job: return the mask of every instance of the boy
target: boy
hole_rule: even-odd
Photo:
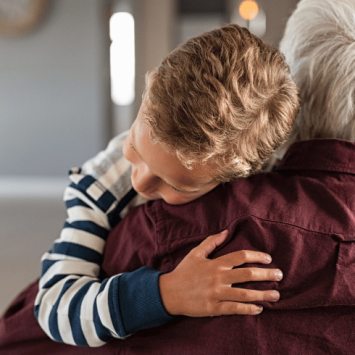
[[[209,192],[221,183],[240,177],[245,177],[257,171],[276,148],[286,140],[299,108],[298,90],[280,53],[237,25],[229,25],[189,40],[167,56],[156,70],[149,74],[141,108],[129,134],[116,137],[104,152],[71,173],[72,183],[65,192],[68,218],[60,237],[55,243],[53,249],[42,257],[42,275],[35,304],[35,314],[43,330],[54,340],[75,345],[100,346],[113,337],[122,338],[138,330],[163,324],[171,319],[173,315],[208,316],[226,314],[259,314],[262,307],[241,302],[277,301],[280,295],[275,291],[247,291],[242,294],[239,288],[233,288],[232,295],[225,303],[225,293],[229,294],[231,284],[246,281],[279,280],[283,277],[280,270],[258,269],[248,278],[219,281],[218,286],[222,293],[217,297],[205,298],[211,289],[211,280],[219,280],[219,268],[210,267],[217,260],[220,267],[227,267],[226,257],[210,261],[206,259],[209,253],[227,237],[225,233],[214,236],[200,246],[199,253],[207,264],[187,256],[179,266],[189,265],[188,272],[182,273],[178,283],[172,282],[171,276],[149,268],[143,268],[100,281],[99,276],[105,240],[109,232],[127,212],[128,208],[148,200],[163,199],[170,204],[183,204],[194,200]],[[250,251],[230,254],[237,266],[248,262],[270,263],[271,258],[264,254]],[[180,299],[174,297],[173,284],[184,290]]]

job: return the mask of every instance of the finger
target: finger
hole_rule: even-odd
[[[228,270],[228,272],[225,272],[223,278],[223,282],[228,285],[237,283],[241,283],[253,281],[279,281],[283,278],[283,274],[281,270],[277,269],[268,269],[253,267],[248,268],[241,268]]]
[[[218,316],[221,315],[231,315],[235,314],[242,315],[255,315],[259,314],[263,311],[263,307],[257,305],[251,304],[246,304],[238,302],[231,302],[225,301],[227,302],[221,302],[216,305],[215,312],[216,313],[212,315]]]
[[[244,302],[242,303],[249,302],[255,302],[262,301],[273,302],[277,302],[280,298],[280,294],[278,291],[274,290],[261,291],[255,290],[246,289],[229,287],[226,287],[219,291],[218,297],[218,301],[225,301]]]
[[[207,258],[210,253],[218,246],[222,244],[225,240],[228,234],[228,230],[226,230],[214,235],[212,235],[207,238],[198,246],[193,251],[205,258]]]
[[[265,253],[255,251],[247,250],[242,250],[227,254],[216,259],[219,264],[223,264],[227,267],[239,266],[246,263],[260,263],[267,264],[271,263],[272,259],[270,255]]]

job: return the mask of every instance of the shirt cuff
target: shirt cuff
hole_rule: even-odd
[[[159,287],[159,277],[161,272],[148,267],[142,267],[135,271],[124,273],[120,276],[118,286],[118,297],[121,316],[124,329],[127,335],[132,334],[140,330],[154,327],[162,325],[175,318],[166,312],[161,299]]]

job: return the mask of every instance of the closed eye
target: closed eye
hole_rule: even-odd
[[[180,190],[173,186],[167,183],[167,185],[175,191],[179,193],[184,194],[194,193],[198,192],[198,190],[192,191],[184,191]]]
[[[169,185],[172,189],[180,193],[187,193],[184,191],[182,191],[178,189],[171,185]]]

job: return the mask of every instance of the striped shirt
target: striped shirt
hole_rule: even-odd
[[[106,279],[100,279],[100,270],[105,242],[110,231],[124,216],[130,208],[145,202],[133,189],[130,180],[131,166],[122,153],[123,142],[129,132],[125,132],[113,139],[105,150],[79,168],[71,169],[70,174],[71,184],[65,189],[64,198],[68,216],[61,233],[50,251],[44,254],[41,260],[42,270],[38,292],[35,302],[34,313],[41,327],[52,340],[69,344],[95,347],[103,345],[112,338],[124,338],[138,330],[164,324],[172,318],[164,309],[160,296],[158,281],[160,272],[147,267],[143,267],[133,272],[120,274]],[[120,311],[124,306],[124,312]]]

